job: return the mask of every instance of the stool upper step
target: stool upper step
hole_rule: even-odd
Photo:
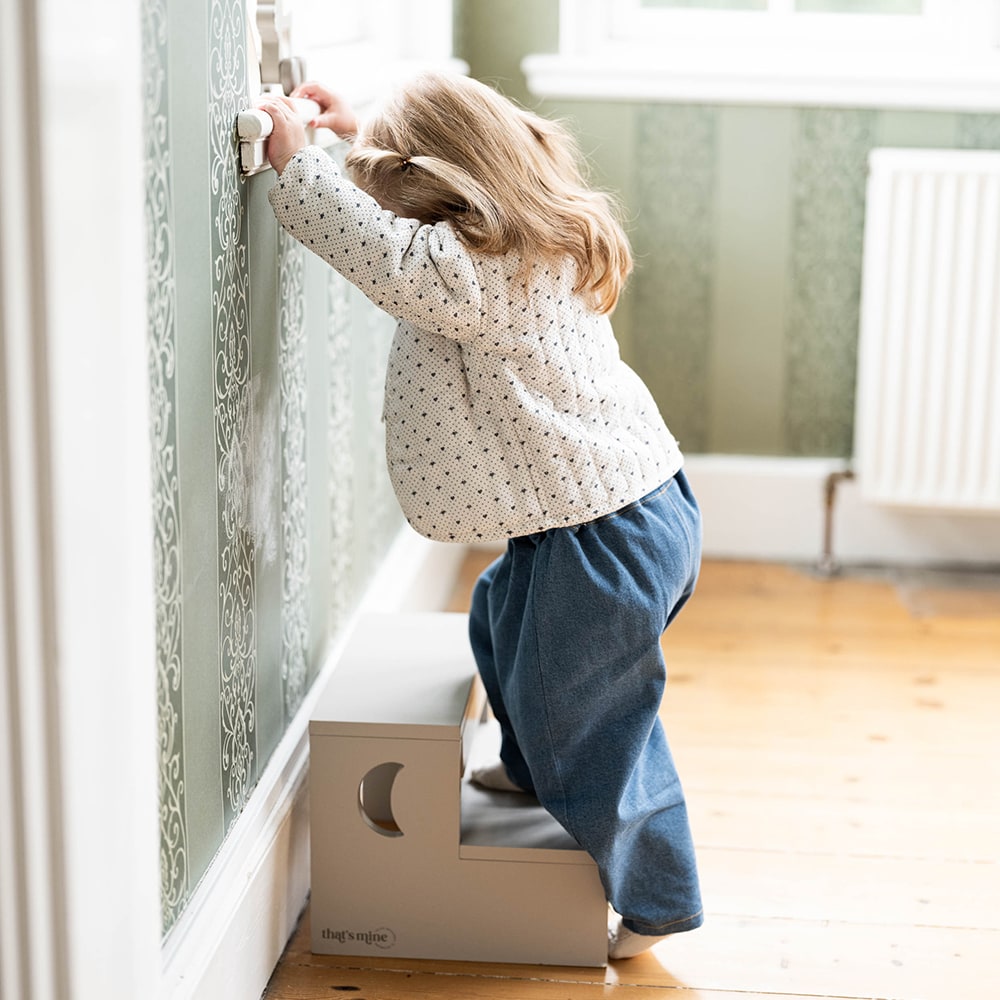
[[[486,699],[478,684],[467,636],[468,618],[463,614],[432,613],[372,614],[361,616],[337,668],[313,710],[309,727],[311,735],[372,737],[390,731],[394,738],[459,740],[467,723],[481,714]]]

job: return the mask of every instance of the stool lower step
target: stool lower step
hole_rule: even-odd
[[[593,861],[579,846],[573,837],[529,794],[482,789],[465,778],[461,786],[461,818],[460,857],[467,858],[547,862],[551,863],[593,865]],[[466,738],[471,744],[467,754],[466,773],[499,757],[500,727],[494,719],[479,724]]]

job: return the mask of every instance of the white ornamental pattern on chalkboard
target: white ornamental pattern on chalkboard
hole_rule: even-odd
[[[243,809],[255,781],[256,752],[255,707],[257,663],[253,538],[250,529],[252,431],[251,422],[251,358],[247,256],[245,183],[238,172],[238,156],[233,124],[240,108],[248,104],[243,4],[238,0],[214,0],[210,14],[210,132],[212,151],[211,189],[213,216],[213,317],[215,356],[215,423],[219,527],[219,656],[223,791],[226,830]]]
[[[183,631],[181,588],[180,495],[177,465],[176,306],[172,162],[167,137],[168,106],[166,71],[166,40],[167,18],[165,0],[147,0],[142,9],[145,165],[145,216],[147,247],[147,305],[153,507],[153,536],[156,642],[159,784],[161,917],[164,930],[172,923],[189,894],[187,830],[183,757],[182,641]]]
[[[355,470],[353,437],[354,432],[353,354],[350,333],[350,306],[346,281],[330,268],[327,282],[328,325],[327,330],[328,384],[329,398],[327,422],[328,480],[330,531],[330,628],[333,633],[345,623],[350,610],[351,577],[354,567],[351,547],[355,537],[355,522],[353,505]]]
[[[307,488],[307,399],[306,332],[303,295],[304,248],[281,230],[279,238],[279,354],[281,461],[281,529],[282,551],[281,592],[281,670],[286,720],[290,720],[304,697],[308,675],[309,631],[309,550],[307,532],[308,497]]]

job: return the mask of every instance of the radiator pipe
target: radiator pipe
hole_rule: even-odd
[[[853,480],[856,476],[851,468],[835,471],[827,475],[824,485],[824,497],[825,503],[824,512],[823,547],[818,566],[819,572],[828,577],[835,575],[839,570],[839,566],[833,554],[833,524],[837,487],[841,482]]]

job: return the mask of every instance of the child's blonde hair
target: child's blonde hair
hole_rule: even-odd
[[[525,262],[571,256],[577,264],[576,290],[600,313],[612,311],[633,265],[628,240],[619,221],[617,206],[607,194],[589,189],[581,171],[582,158],[572,137],[563,126],[523,109],[484,84],[455,74],[425,73],[399,91],[364,124],[346,163],[355,181],[386,208],[426,223],[448,220],[468,247],[491,255],[516,251]]]

